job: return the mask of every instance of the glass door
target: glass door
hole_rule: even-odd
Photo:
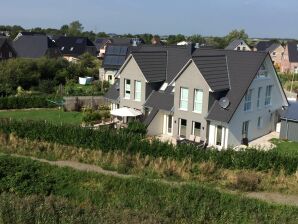
[[[172,134],[173,119],[173,116],[172,115],[168,115],[167,118],[167,134]]]
[[[179,136],[182,138],[186,138],[186,134],[187,120],[183,119],[180,119],[179,126],[180,126],[179,129]]]

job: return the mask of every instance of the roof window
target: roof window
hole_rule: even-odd
[[[71,46],[70,51],[73,51],[74,49],[74,47],[72,47]]]

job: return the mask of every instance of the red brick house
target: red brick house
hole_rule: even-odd
[[[286,72],[294,73],[298,73],[298,41],[291,41],[289,42],[288,42],[285,48],[285,51],[282,57],[280,71],[285,73]]]

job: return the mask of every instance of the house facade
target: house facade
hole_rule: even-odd
[[[281,66],[280,68],[281,72],[286,73],[298,73],[298,41],[291,41],[289,42],[288,42],[285,48],[285,50],[281,60]]]
[[[6,37],[0,37],[0,61],[3,60],[9,59],[11,58],[15,58],[17,56],[16,52],[11,43]]]
[[[279,111],[288,105],[286,98],[276,73],[269,54],[264,52],[254,52],[232,51],[205,49],[198,49],[187,53],[179,59],[184,62],[174,69],[172,68],[175,57],[169,57],[169,51],[159,52],[144,52],[132,53],[123,65],[119,73],[118,91],[113,91],[118,101],[118,107],[130,107],[143,113],[142,120],[147,126],[149,135],[161,136],[174,139],[187,139],[191,141],[205,142],[207,144],[221,149],[248,143],[253,140],[274,131],[279,120]],[[114,104],[113,108],[117,108]]]
[[[275,67],[280,69],[283,55],[285,51],[285,49],[280,43],[272,41],[260,41],[255,45],[254,50],[257,51],[264,51],[269,53]]]
[[[251,49],[245,41],[241,39],[237,39],[235,40],[230,43],[229,44],[225,49],[227,50],[231,50],[246,51],[251,51]]]

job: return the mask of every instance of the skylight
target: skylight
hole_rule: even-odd
[[[74,47],[72,47],[71,46],[70,51],[73,51],[74,49]]]

